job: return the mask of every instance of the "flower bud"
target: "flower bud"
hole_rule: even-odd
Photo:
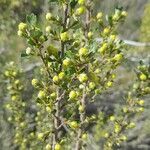
[[[46,97],[46,93],[45,92],[41,90],[40,92],[39,90],[38,97],[40,99],[42,99]]]
[[[20,31],[24,32],[27,28],[27,24],[22,22],[18,25],[19,32]]]
[[[76,91],[71,91],[69,94],[69,98],[71,99],[75,99],[77,96],[77,95]]]
[[[49,144],[47,144],[45,148],[47,150],[51,150],[51,145]]]
[[[84,5],[85,4],[85,0],[78,0],[78,4],[80,5]]]
[[[71,62],[72,61],[68,58],[67,58],[63,60],[63,66],[68,67],[70,66]]]
[[[37,87],[39,83],[38,79],[32,79],[31,84],[35,87]]]
[[[46,20],[49,21],[52,19],[52,14],[51,13],[47,13],[46,16]]]
[[[26,54],[29,55],[31,54],[31,48],[29,46],[26,50]]]
[[[56,83],[60,82],[59,81],[59,78],[56,74],[53,78],[53,82]]]
[[[65,73],[64,72],[60,72],[58,76],[60,80],[64,79],[65,75]]]
[[[72,129],[77,129],[78,127],[78,123],[75,121],[71,121],[73,122],[69,122],[71,123],[69,124]]]
[[[87,48],[80,48],[79,51],[79,56],[85,56],[89,53],[88,52]]]
[[[61,145],[57,143],[55,146],[55,150],[61,150]]]
[[[23,32],[19,30],[18,29],[17,35],[18,33],[18,36],[22,37],[23,36]]]
[[[84,6],[79,7],[77,10],[76,8],[76,13],[75,14],[79,16],[85,13],[85,9],[86,10]]]
[[[46,32],[49,33],[50,33],[51,29],[51,26],[47,26],[45,29]]]
[[[99,12],[96,17],[98,20],[102,18],[103,15],[102,12]]]
[[[88,79],[87,75],[85,73],[81,73],[83,74],[80,74],[78,78],[80,82],[86,82]]]
[[[60,34],[61,41],[66,42],[68,39],[69,41],[69,36],[67,32],[64,32]]]
[[[140,76],[140,80],[144,81],[147,80],[147,76],[145,74],[141,74]]]

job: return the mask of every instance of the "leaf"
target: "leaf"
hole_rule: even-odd
[[[21,57],[26,57],[29,56],[25,53],[21,53]]]
[[[78,1],[76,0],[70,0],[70,6],[73,10],[74,9]]]
[[[36,26],[37,20],[36,14],[35,16],[32,12],[32,14],[26,16],[26,20],[28,24],[29,22],[29,24],[34,26],[35,24]]]

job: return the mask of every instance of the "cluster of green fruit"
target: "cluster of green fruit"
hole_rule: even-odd
[[[126,102],[123,107],[122,106],[119,110],[120,113],[116,113],[115,115],[111,115],[110,117],[105,118],[105,114],[101,114],[100,117],[99,121],[97,123],[96,131],[100,129],[101,131],[102,129],[102,134],[106,141],[104,146],[106,150],[107,149],[114,149],[122,143],[122,142],[127,140],[127,136],[126,135],[128,130],[133,128],[136,127],[136,124],[132,121],[134,117],[135,116],[141,114],[144,110],[144,102],[143,98],[147,95],[150,94],[150,91],[148,91],[148,82],[146,82],[146,80],[148,81],[149,79],[148,74],[148,70],[149,66],[144,64],[137,67],[137,78],[133,86],[128,93],[126,97]],[[141,78],[142,75],[143,77],[143,73],[145,77],[146,75],[146,79]],[[146,90],[144,89],[147,89],[146,92],[142,92]],[[106,121],[108,125],[106,127]],[[99,136],[97,133],[95,134],[98,136]]]
[[[13,143],[20,147],[22,149],[26,149],[27,143],[28,134],[26,131],[27,125],[27,121],[25,117],[25,115],[26,103],[22,100],[22,96],[21,94],[23,90],[23,85],[21,79],[20,81],[21,74],[20,70],[14,65],[14,62],[11,62],[7,64],[6,70],[4,73],[4,75],[7,81],[7,89],[9,94],[8,95],[8,100],[6,104],[5,103],[5,107],[8,111],[8,121],[13,125],[14,129],[14,138]]]

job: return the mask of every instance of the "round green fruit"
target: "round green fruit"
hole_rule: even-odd
[[[83,74],[80,74],[78,78],[80,82],[86,82],[88,79],[87,75],[85,73],[81,73]]]
[[[77,95],[76,91],[71,91],[69,94],[69,98],[71,99],[75,99],[77,96]]]

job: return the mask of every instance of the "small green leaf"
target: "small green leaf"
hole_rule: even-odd
[[[36,26],[37,20],[36,14],[35,16],[32,12],[32,14],[26,16],[26,20],[28,24],[29,22],[29,24],[34,26],[35,24]]]

